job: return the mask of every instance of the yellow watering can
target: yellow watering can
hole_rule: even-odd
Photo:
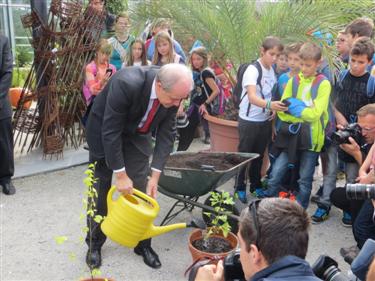
[[[113,194],[116,189],[113,185],[109,191],[107,197],[108,213],[101,225],[101,229],[107,237],[116,242],[127,247],[135,247],[139,241],[162,234],[177,229],[186,228],[186,223],[181,223],[164,226],[154,226],[153,223],[159,212],[160,207],[156,200],[150,197],[144,193],[136,189],[133,189],[133,195],[120,196],[115,200],[113,200]]]

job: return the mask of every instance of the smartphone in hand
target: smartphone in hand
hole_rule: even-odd
[[[291,105],[290,101],[286,100],[283,100],[282,102],[284,106],[289,107],[290,103]]]
[[[110,68],[107,68],[106,71],[106,75],[108,72],[110,77],[111,76],[113,72],[114,71]]]

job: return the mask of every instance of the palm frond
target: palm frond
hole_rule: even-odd
[[[177,1],[167,0],[137,0],[135,5],[129,0],[129,9],[134,22],[144,22],[162,17],[171,19],[176,39],[182,41],[189,37],[201,40],[206,47],[212,52],[213,57],[223,61],[227,59],[231,60],[235,66],[253,59],[257,58],[262,40],[269,35],[279,36],[286,43],[311,40],[321,45],[325,56],[333,67],[335,50],[329,43],[325,35],[329,33],[334,36],[349,22],[359,16],[372,16],[375,11],[373,0],[358,0],[354,1],[338,0],[296,0],[272,2],[260,2],[245,0],[181,0]],[[312,31],[319,31],[323,34],[322,38],[311,36]]]

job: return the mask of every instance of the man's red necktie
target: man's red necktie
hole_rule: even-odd
[[[152,122],[155,116],[160,103],[158,99],[155,99],[153,102],[152,106],[149,112],[145,122],[144,123],[142,127],[138,128],[138,130],[137,131],[141,133],[146,133],[148,132]]]

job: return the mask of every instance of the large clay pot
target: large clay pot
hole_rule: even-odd
[[[12,107],[17,108],[19,101],[21,97],[21,95],[23,88],[19,87],[15,88],[10,88],[9,91],[9,96]],[[29,109],[31,105],[31,100],[26,102],[25,102],[23,106],[24,109]],[[26,94],[30,94],[28,92],[28,90]]]
[[[202,258],[208,257],[213,259],[215,258],[219,258],[227,256],[230,253],[237,248],[238,244],[238,239],[236,235],[231,232],[230,232],[226,238],[222,236],[217,235],[213,235],[213,237],[220,237],[225,239],[228,240],[231,245],[232,249],[231,251],[220,253],[209,253],[201,251],[195,248],[192,243],[197,240],[202,239],[202,230],[200,229],[196,229],[190,234],[189,238],[189,242],[188,246],[192,256],[193,261],[195,261]]]
[[[238,128],[238,121],[233,121],[222,119],[212,116],[208,114],[204,114],[204,118],[208,121],[210,133],[211,151],[218,152],[237,152],[238,150],[239,139]]]

